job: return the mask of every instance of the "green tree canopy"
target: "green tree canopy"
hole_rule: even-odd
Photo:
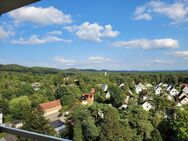
[[[13,118],[18,119],[22,119],[27,118],[25,114],[26,112],[30,111],[31,107],[31,102],[27,96],[23,96],[16,98],[12,99],[9,103],[9,108],[10,114],[11,114]]]

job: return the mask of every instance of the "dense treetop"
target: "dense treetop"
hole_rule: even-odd
[[[56,135],[50,126],[48,121],[43,118],[41,113],[37,109],[39,104],[57,99],[61,99],[62,105],[63,107],[62,112],[69,111],[70,113],[67,119],[67,127],[61,136],[65,138],[73,139],[76,141],[80,141],[84,140],[89,141],[93,140],[112,141],[117,140],[124,141],[153,141],[170,140],[175,141],[188,139],[188,107],[177,108],[175,100],[169,101],[165,93],[160,96],[156,96],[152,88],[137,94],[135,92],[135,85],[141,82],[144,84],[150,84],[154,86],[161,82],[171,84],[179,90],[181,83],[188,83],[188,72],[108,72],[105,76],[103,71],[98,71],[64,70],[65,71],[59,70],[43,68],[27,68],[14,65],[10,67],[6,66],[0,66],[0,108],[3,112],[5,122],[11,122],[14,120],[22,120],[24,124],[23,128],[29,130],[47,134]],[[81,105],[80,100],[82,93],[88,93],[92,88],[96,88],[97,91],[94,96],[94,104],[90,106],[85,106]],[[155,108],[147,112],[140,106],[145,102],[142,98],[143,95],[147,95],[151,97],[149,101]],[[107,84],[110,95],[109,99],[105,98],[106,93],[101,88],[101,84]],[[125,99],[130,96],[127,109],[122,109],[118,108],[123,104],[125,104]],[[124,83],[124,87],[120,89],[119,85]],[[168,113],[172,113],[166,119],[165,116]],[[37,86],[39,82],[40,86]]]

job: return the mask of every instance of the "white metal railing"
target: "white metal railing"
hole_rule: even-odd
[[[16,136],[28,138],[40,141],[71,141],[71,140],[60,138],[52,136],[42,134],[34,132],[24,130],[10,127],[7,127],[3,125],[0,125],[0,132],[4,132],[16,135]]]

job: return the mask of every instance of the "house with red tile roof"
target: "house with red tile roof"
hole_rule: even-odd
[[[95,88],[92,88],[90,92],[90,94],[95,94],[96,90]]]
[[[96,93],[96,89],[94,88],[93,87],[89,93],[83,93],[81,97],[81,103],[84,105],[88,104],[91,105],[93,103],[94,99],[94,94]]]
[[[44,111],[44,116],[47,116],[58,112],[60,112],[58,111],[62,109],[61,102],[60,100],[56,100],[48,102],[40,104],[39,105],[39,111],[40,109],[43,113]]]

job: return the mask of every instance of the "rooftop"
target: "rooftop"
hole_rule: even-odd
[[[56,101],[52,101],[40,104],[39,107],[40,108],[43,110],[49,109],[52,108],[59,106],[61,106],[61,101],[59,100],[54,100]]]

